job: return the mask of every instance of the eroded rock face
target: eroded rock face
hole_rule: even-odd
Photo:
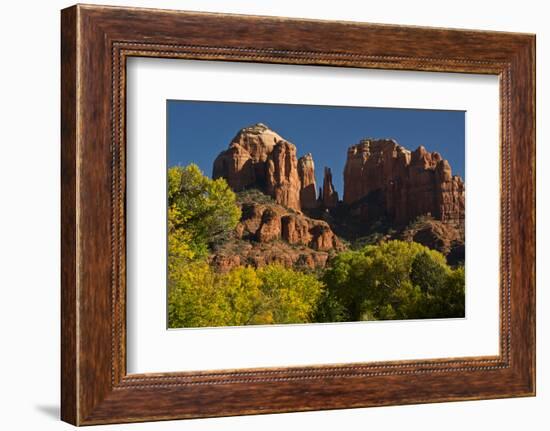
[[[248,239],[252,238],[259,242],[264,243],[280,239],[292,244],[304,245],[313,249],[322,251],[333,250],[341,250],[343,246],[341,242],[331,229],[327,222],[308,217],[301,213],[291,212],[279,205],[274,205],[254,203],[247,203],[242,206],[242,217],[236,229],[237,239]]]
[[[281,215],[272,209],[268,208],[262,212],[258,230],[256,231],[254,235],[257,241],[264,243],[269,242],[273,240],[281,238]]]
[[[323,208],[333,208],[337,205],[338,201],[338,195],[333,186],[331,169],[325,166],[324,173],[324,177],[322,191],[320,197]]]
[[[316,196],[316,191],[315,168],[313,158],[310,152],[304,156],[298,159],[298,173],[300,180],[301,187],[300,190],[300,198],[301,208],[308,209],[316,208],[318,204]]]
[[[396,234],[395,238],[407,241],[413,241],[424,245],[432,249],[437,250],[446,256],[449,263],[453,265],[460,263],[464,263],[465,258],[464,235],[463,225],[451,225],[443,221],[431,219],[424,219],[411,224],[401,232]]]
[[[302,182],[298,170],[298,161],[296,153],[296,147],[263,124],[259,123],[253,126],[241,129],[232,141],[228,149],[219,154],[213,164],[213,178],[225,178],[232,189],[238,191],[254,187],[273,197],[276,202],[286,207],[297,210],[301,209]],[[309,191],[309,172],[304,170],[304,180]],[[303,163],[303,168],[308,168],[307,163]],[[310,154],[309,159],[313,161]]]
[[[228,183],[233,190],[238,191],[244,190],[256,181],[254,167],[250,153],[243,147],[238,144],[232,143],[228,149],[220,154],[215,160],[213,168],[213,179],[221,177],[225,178]]]
[[[275,146],[269,155],[266,164],[266,183],[265,192],[269,195],[273,197],[276,202],[288,208],[299,210],[301,209],[300,198],[301,183],[298,173],[298,163],[296,155],[296,147],[292,144],[286,141],[279,141]]]
[[[269,155],[278,141],[283,140],[280,136],[262,124],[260,123],[253,126],[241,129],[232,140],[228,149],[220,153],[215,160],[213,166],[213,179],[221,177],[225,178],[232,189],[236,191],[241,191],[257,183],[265,184],[265,163]]]
[[[262,123],[240,130],[230,143],[229,148],[218,155],[213,166],[213,177],[226,179],[231,188],[237,192],[249,190],[241,195],[242,218],[235,231],[235,238],[213,255],[212,262],[224,270],[239,265],[259,266],[275,262],[288,266],[324,267],[330,254],[344,249],[344,245],[334,232],[352,242],[358,235],[370,235],[380,221],[389,224],[395,232],[394,237],[418,242],[439,250],[458,263],[464,258],[464,182],[457,176],[453,176],[450,164],[438,152],[430,152],[421,146],[412,152],[390,139],[365,139],[349,148],[344,173],[344,195],[342,204],[334,187],[331,169],[325,168],[322,186],[316,194],[315,166],[312,154],[307,154],[298,159],[296,147]],[[417,220],[432,220],[419,225]]]
[[[298,266],[312,269],[324,267],[328,259],[330,253],[343,250],[345,246],[332,230],[327,222],[308,217],[301,213],[287,209],[275,203],[265,204],[252,202],[241,203],[242,215],[241,220],[235,230],[235,239],[224,244],[211,258],[212,262],[222,271],[227,270],[239,265],[252,265],[256,267],[272,263],[279,263],[286,266]]]
[[[329,257],[329,253],[305,248],[303,249],[298,249],[284,242],[276,243],[264,243],[240,245],[237,252],[229,245],[220,253],[212,255],[210,261],[220,272],[226,272],[237,266],[245,266],[250,265],[254,267],[261,267],[266,265],[275,263],[288,267],[293,267],[313,269],[326,267]]]
[[[428,152],[422,145],[412,153],[399,145],[393,140],[373,140],[367,139],[349,148],[344,173],[344,202],[350,205],[359,206],[359,212],[366,220],[385,215],[398,224],[404,224],[421,215],[430,215],[436,219],[448,222],[461,222],[464,217],[464,184],[459,177],[453,176],[449,163],[436,152]]]

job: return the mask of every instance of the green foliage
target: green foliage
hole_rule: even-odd
[[[410,274],[411,282],[415,285],[419,286],[423,293],[429,293],[433,294],[441,290],[442,286],[445,282],[449,269],[444,262],[437,261],[433,256],[424,251],[417,254],[412,262]]]
[[[412,319],[444,317],[458,317],[464,315],[464,272],[462,267],[453,271],[446,263],[444,256],[437,252],[414,242],[390,241],[376,245],[367,246],[358,251],[348,251],[340,254],[333,259],[323,278],[328,290],[324,303],[332,303],[331,310],[342,307],[347,320],[367,320]]]
[[[241,216],[236,196],[223,179],[212,180],[202,174],[197,165],[169,168],[168,178],[168,315],[170,327],[238,326],[243,325],[397,319],[413,319],[464,316],[464,267],[453,269],[448,266],[443,255],[414,242],[392,241],[362,247],[331,256],[329,267],[323,272],[309,272],[272,265],[257,269],[246,266],[240,266],[222,274],[208,264],[208,254],[231,235]],[[262,199],[269,203],[270,198],[255,190],[249,190],[238,194],[239,203]],[[365,238],[367,243],[381,238]]]
[[[324,289],[319,300],[316,311],[315,309],[314,321],[319,322],[341,322],[350,321],[349,315],[347,310],[331,291],[328,289]]]
[[[264,295],[266,303],[267,311],[271,316],[273,323],[303,323],[311,321],[311,318],[322,292],[324,286],[314,275],[308,274],[283,267],[284,266],[274,264],[258,269],[258,275],[262,282],[262,291]]]
[[[216,284],[216,276],[205,261],[191,261],[186,264],[170,269],[168,285],[168,317],[169,327],[194,327],[223,325],[226,321],[222,304],[223,297]]]
[[[266,204],[275,203],[272,197],[255,188],[249,188],[251,189],[244,190],[237,193],[237,201],[244,203],[253,203]]]
[[[434,296],[434,303],[437,308],[435,311],[438,317],[465,317],[465,271],[463,265],[451,271],[447,278],[446,282],[441,291],[436,293]]]
[[[233,231],[241,216],[240,208],[236,204],[236,195],[229,187],[226,181],[222,178],[213,180],[203,175],[197,165],[191,164],[185,167],[178,166],[170,168],[168,174],[169,235],[177,231],[184,231],[190,236],[190,245],[196,256],[206,256],[208,247],[227,238]]]
[[[314,276],[285,268],[279,265],[271,265],[258,269],[240,266],[227,273],[216,273],[206,262],[197,261],[176,267],[169,275],[169,327],[239,326],[243,325],[281,323],[309,323],[324,287]]]

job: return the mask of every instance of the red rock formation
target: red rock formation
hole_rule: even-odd
[[[310,224],[306,218],[304,217],[291,214],[292,215],[284,215],[281,219],[281,224],[282,228],[281,235],[289,244],[296,244],[309,245],[311,240],[310,229]]]
[[[297,248],[284,242],[280,241],[271,243],[239,244],[226,243],[218,253],[211,256],[209,261],[221,272],[226,272],[237,266],[244,265],[250,265],[254,267],[260,267],[270,264],[277,263],[287,267],[295,267],[312,269],[325,267],[329,257],[329,253],[306,248],[302,249]]]
[[[225,242],[211,257],[211,261],[222,271],[227,270],[239,265],[263,266],[269,263],[279,263],[286,266],[297,266],[311,268],[324,268],[330,252],[344,250],[344,245],[341,241],[333,232],[327,222],[308,217],[301,213],[295,212],[275,203],[258,203],[251,200],[241,204],[242,217],[235,231],[235,240]]]
[[[228,149],[220,154],[215,160],[213,170],[213,179],[224,177],[232,189],[236,191],[240,191],[245,189],[255,183],[256,177],[250,153],[245,148],[238,144],[234,143]]]
[[[344,175],[344,203],[354,203],[376,192],[378,204],[360,208],[360,212],[371,217],[388,214],[400,223],[420,214],[432,214],[435,218],[450,219],[459,218],[461,213],[460,190],[463,186],[458,178],[436,182],[433,177],[443,179],[448,177],[448,164],[440,167],[435,176],[436,165],[443,159],[436,153],[429,153],[422,146],[413,153],[398,145],[394,140],[365,140],[349,149]],[[331,170],[326,168],[322,187],[317,200],[313,157],[309,153],[298,160],[296,156],[296,147],[263,124],[259,123],[239,131],[232,141],[228,150],[221,153],[214,162],[213,178],[224,177],[235,192],[250,188],[256,188],[273,197],[277,203],[296,210],[313,209],[320,205],[329,209],[338,205],[338,195],[334,189]],[[439,194],[433,192],[436,188]]]
[[[261,219],[258,230],[255,232],[255,236],[258,241],[263,243],[272,241],[281,237],[281,216],[275,211],[273,209],[267,208],[262,213]]]
[[[338,195],[334,188],[332,181],[332,174],[330,168],[325,167],[324,172],[324,177],[322,191],[320,195],[321,203],[324,208],[333,208],[337,205],[338,201]]]
[[[273,204],[263,204],[251,202],[242,205],[242,217],[236,229],[236,235],[238,239],[254,239],[261,243],[266,243],[280,239],[292,244],[304,245],[315,250],[325,251],[335,249],[340,251],[343,247],[341,242],[331,229],[327,222],[308,217],[301,213],[294,213],[279,205]]]
[[[296,155],[296,147],[263,124],[260,123],[240,130],[230,144],[229,149],[220,153],[213,163],[213,178],[225,178],[232,189],[238,191],[254,187],[273,197],[278,204],[297,210],[301,210],[301,197],[302,183],[298,171],[298,161]]]
[[[421,146],[412,153],[391,140],[373,140],[367,139],[349,148],[344,174],[344,203],[357,206],[362,216],[368,219],[384,215],[399,224],[404,224],[421,215],[430,215],[436,219],[448,222],[461,222],[464,217],[464,184],[460,178],[452,175],[450,165],[436,152],[431,153]]]
[[[395,234],[394,238],[409,241],[417,242],[431,248],[439,251],[447,256],[457,244],[463,243],[464,236],[464,232],[458,228],[441,221],[427,217],[410,224],[402,231]]]
[[[439,212],[441,221],[453,221],[463,219],[465,211],[465,203],[464,199],[465,193],[464,183],[460,177],[452,175],[451,167],[446,160],[441,160],[436,167],[436,207]]]
[[[258,183],[263,185],[265,182],[265,164],[276,143],[282,140],[282,138],[263,124],[260,123],[253,126],[241,129],[232,140],[227,151],[220,153],[214,162],[213,169],[213,179],[221,177],[226,179],[230,187],[235,191],[239,191],[252,186]]]
[[[254,167],[254,179],[252,183],[256,183],[262,185],[265,183],[265,164],[270,154],[278,142],[284,139],[275,132],[270,129],[264,124],[259,123],[252,126],[241,129],[230,143],[230,147],[235,144],[240,146],[246,150],[250,155],[251,163]],[[228,184],[233,187],[232,183]]]
[[[310,152],[298,160],[298,172],[301,184],[300,195],[300,201],[302,209],[309,209],[316,208],[318,205],[316,197],[316,191],[315,170],[313,158]]]
[[[292,144],[286,141],[279,141],[275,146],[269,155],[266,164],[266,183],[265,192],[269,195],[273,197],[276,202],[288,208],[299,210],[301,209],[300,200],[300,195],[301,185],[298,173],[298,163],[296,155],[296,147]]]
[[[346,164],[344,170],[344,202],[349,204],[358,201],[367,195],[372,191],[385,188],[389,180],[393,178],[400,178],[406,176],[406,167],[410,162],[411,155],[409,151],[400,146],[394,140],[362,140],[359,144],[353,146],[348,149]]]

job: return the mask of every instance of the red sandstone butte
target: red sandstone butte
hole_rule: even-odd
[[[422,146],[411,152],[390,139],[375,140],[371,139],[364,139],[360,143],[349,148],[344,173],[344,202],[350,205],[359,203],[361,214],[367,218],[385,215],[398,224],[404,224],[421,215],[430,215],[434,218],[446,222],[461,222],[464,218],[464,184],[460,177],[453,176],[449,163],[436,152],[429,152]]]
[[[302,163],[302,176],[300,178],[296,147],[263,124],[259,123],[252,126],[241,129],[230,143],[229,148],[218,155],[214,162],[213,169],[213,178],[224,177],[232,189],[238,191],[254,187],[274,198],[275,202],[289,208],[300,211],[302,207],[301,198],[306,195],[305,208],[311,203],[308,191],[301,191],[304,187],[309,190],[312,176],[314,185],[313,161],[310,154],[311,167],[309,167],[306,158]]]

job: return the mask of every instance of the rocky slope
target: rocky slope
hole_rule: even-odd
[[[242,211],[241,220],[237,226],[233,238],[217,248],[212,258],[212,262],[222,271],[228,270],[235,266],[244,265],[262,266],[266,264],[276,262],[288,266],[302,267],[312,269],[324,267],[331,253],[341,251],[345,248],[342,242],[333,232],[328,224],[324,221],[311,218],[300,212],[287,208],[264,196],[259,190],[238,193],[238,201]]]
[[[423,216],[416,219],[401,231],[395,233],[391,238],[417,242],[431,248],[439,251],[446,256],[449,264],[454,265],[464,262],[465,258],[464,235],[463,224],[452,224],[448,223],[428,217]]]

